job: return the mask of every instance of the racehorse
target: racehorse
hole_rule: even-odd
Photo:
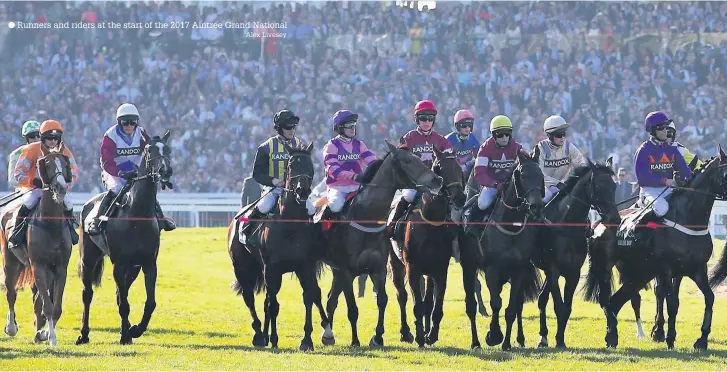
[[[540,334],[539,347],[548,347],[548,331],[546,319],[546,306],[552,294],[557,320],[556,347],[565,347],[565,331],[572,309],[573,297],[580,278],[580,271],[588,253],[587,242],[587,233],[591,230],[588,221],[588,214],[591,207],[600,213],[603,223],[619,225],[620,219],[615,202],[616,185],[610,157],[605,164],[595,164],[588,160],[586,164],[575,168],[560,191],[545,207],[544,215],[553,225],[541,228],[538,233],[538,245],[533,252],[532,263],[545,272],[545,280],[539,296],[538,304],[540,311]],[[561,276],[565,278],[565,289],[562,297],[558,281]]]
[[[357,330],[358,309],[352,283],[354,278],[363,273],[369,274],[377,289],[378,320],[375,333],[368,345],[375,347],[383,346],[384,316],[388,298],[385,288],[387,261],[390,245],[386,224],[379,227],[366,226],[375,223],[383,223],[386,219],[392,199],[398,189],[410,189],[415,188],[421,192],[430,192],[437,194],[442,186],[442,179],[424,165],[422,161],[405,147],[398,148],[387,142],[388,151],[383,159],[371,164],[361,177],[361,186],[353,199],[348,202],[341,214],[341,218],[349,222],[335,224],[326,231],[325,224],[321,224],[321,240],[326,250],[323,259],[333,270],[333,279],[326,308],[329,322],[333,323],[334,315],[341,292],[345,295],[352,332],[352,346],[360,346]],[[335,344],[335,337],[332,332],[325,331],[322,337],[322,343],[329,345]]]
[[[657,278],[657,296],[666,298],[668,317],[668,329],[665,341],[670,350],[674,347],[676,336],[676,318],[679,304],[677,288],[679,281],[674,282],[673,278],[687,276],[693,280],[705,297],[705,310],[700,338],[692,345],[696,349],[707,349],[714,299],[707,272],[707,263],[712,253],[713,243],[708,228],[710,213],[716,196],[727,196],[727,156],[718,145],[719,155],[706,163],[695,175],[686,187],[679,187],[670,197],[670,209],[663,219],[666,226],[652,223],[642,226],[638,225],[639,219],[624,218],[631,224],[624,227],[623,221],[617,236],[613,229],[596,229],[594,236],[589,242],[590,263],[585,294],[587,300],[598,301],[604,311],[607,321],[606,346],[615,348],[618,344],[617,316],[622,306],[652,279]],[[615,264],[618,268],[623,285],[611,296],[612,268]],[[634,230],[639,239],[631,241],[625,233],[630,226],[636,226]],[[654,228],[666,228],[657,234],[651,233]],[[694,227],[705,227],[695,231]],[[618,239],[618,244],[613,243]]]
[[[529,218],[541,219],[544,193],[544,176],[538,164],[539,152],[537,147],[532,155],[520,151],[512,169],[508,185],[495,201],[489,223],[477,237],[461,232],[459,237],[466,307],[466,312],[471,324],[472,349],[481,347],[477,334],[476,321],[476,303],[474,297],[474,285],[478,271],[483,270],[491,298],[492,317],[486,341],[490,347],[502,343],[502,350],[509,350],[512,326],[524,303],[535,298],[540,287],[540,274],[530,261],[538,226],[528,222]],[[511,285],[509,304],[505,314],[507,326],[504,342],[499,323],[499,313],[503,303],[500,296],[503,285],[509,281]],[[517,342],[523,347],[525,340],[520,320]],[[515,231],[506,229],[507,225],[518,227]]]
[[[147,144],[142,152],[141,163],[137,170],[139,176],[130,180],[116,199],[120,205],[117,209],[117,215],[108,221],[105,232],[96,236],[90,236],[85,228],[96,214],[104,194],[100,194],[92,198],[84,205],[81,217],[82,237],[79,243],[80,257],[78,272],[83,284],[82,296],[84,305],[81,332],[75,344],[85,344],[89,342],[89,326],[90,308],[93,297],[93,286],[100,286],[104,265],[104,257],[108,255],[113,265],[113,275],[117,288],[117,303],[121,321],[120,344],[131,344],[133,339],[142,336],[146,330],[156,305],[155,296],[157,273],[157,260],[160,244],[160,231],[155,215],[158,186],[173,188],[170,181],[173,171],[171,164],[171,149],[167,143],[171,132],[167,131],[162,138],[155,136],[151,138],[142,131]],[[141,269],[144,273],[145,288],[147,296],[141,321],[138,325],[131,326],[129,320],[130,306],[128,300],[129,289],[139,274]]]
[[[441,152],[434,148],[435,159],[431,169],[442,178],[445,186],[439,194],[423,193],[406,226],[405,236],[401,251],[395,252],[395,247],[391,251],[389,260],[400,308],[402,323],[400,332],[403,341],[411,340],[411,335],[406,319],[406,309],[407,295],[404,281],[408,279],[414,303],[414,311],[416,331],[416,341],[419,347],[424,347],[425,342],[430,345],[434,344],[438,339],[440,324],[443,317],[443,307],[449,264],[452,253],[452,245],[458,226],[446,224],[451,210],[450,203],[461,209],[464,205],[465,199],[462,180],[462,171],[453,152]],[[426,296],[422,294],[420,287],[422,275],[427,275]]]
[[[43,184],[39,203],[28,217],[27,242],[25,249],[17,254],[25,254],[29,264],[25,265],[7,246],[7,238],[11,232],[13,218],[6,224],[0,241],[4,265],[5,284],[9,309],[5,333],[13,337],[18,331],[14,308],[18,290],[27,285],[33,285],[36,332],[34,340],[37,343],[47,341],[54,347],[57,343],[56,327],[62,313],[62,303],[72,246],[71,236],[64,213],[64,200],[67,190],[67,185],[72,179],[69,166],[70,161],[64,154],[64,144],[58,149],[49,149],[41,144],[41,157],[38,161],[38,173]],[[8,207],[4,213],[11,215],[15,213],[15,208]],[[43,329],[47,320],[48,330]],[[4,224],[7,216],[3,216]],[[20,206],[18,201],[15,206]]]
[[[330,326],[323,309],[320,288],[317,282],[322,263],[318,263],[319,255],[314,244],[314,226],[310,223],[284,223],[274,220],[266,220],[244,243],[240,243],[238,222],[235,218],[230,224],[228,232],[228,246],[236,279],[233,285],[234,290],[243,297],[253,319],[252,327],[255,332],[252,345],[262,347],[271,343],[273,348],[278,348],[277,319],[279,307],[277,295],[281,287],[283,273],[295,272],[303,290],[303,299],[306,310],[304,330],[305,333],[300,345],[300,351],[313,351],[312,332],[312,305],[317,303],[324,329]],[[306,208],[306,201],[311,194],[314,171],[311,155],[313,143],[302,149],[285,146],[290,157],[288,161],[285,184],[281,195],[278,199],[279,218],[285,221],[309,219]],[[264,330],[261,330],[261,324],[256,312],[254,293],[266,289]],[[252,244],[255,239],[260,244]]]

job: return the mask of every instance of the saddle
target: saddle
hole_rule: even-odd
[[[316,206],[317,210],[313,218],[313,223],[319,223],[321,220],[328,205],[328,200],[326,195],[317,200],[314,204]],[[341,216],[345,215],[350,208],[352,201],[355,197],[359,191],[355,191],[348,194],[346,198],[344,205],[339,215]],[[322,222],[322,229],[324,233],[329,231],[333,227],[334,223],[330,222]]]
[[[629,208],[618,213],[622,216],[622,220],[617,232],[617,245],[620,247],[630,247],[636,245],[646,246],[653,237],[653,231],[656,227],[651,225],[655,222],[651,208]]]
[[[6,216],[10,216],[5,223],[4,236],[6,246],[8,244],[7,239],[9,239],[10,235],[15,229],[15,222],[21,203],[18,201],[5,207],[2,212],[2,217],[4,220]],[[29,258],[24,245],[15,249],[9,249],[24,266],[29,266]],[[27,219],[21,223],[27,225],[28,221]],[[29,214],[29,217],[32,213],[32,209]],[[22,226],[18,226],[20,229]]]

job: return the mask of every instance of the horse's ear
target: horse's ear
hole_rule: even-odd
[[[40,147],[41,151],[41,155],[44,157],[48,155],[50,151],[49,151],[48,147],[41,143]]]
[[[389,142],[387,141],[389,140],[385,140],[387,147],[389,152],[393,152],[398,149],[397,148]]]
[[[146,131],[147,130],[142,129],[141,132],[142,136],[147,144],[149,144],[151,141],[151,139]]]
[[[288,144],[283,144],[285,149],[288,154],[292,154],[294,151],[294,149]]]
[[[533,160],[538,160],[540,157],[540,147],[536,145],[537,146],[534,146],[530,156]]]
[[[436,146],[433,146],[433,151],[437,159],[442,159],[443,157],[443,152],[439,150]]]
[[[314,144],[312,141],[305,149],[306,152],[310,154],[313,150],[314,148]]]
[[[725,154],[721,146],[721,144],[718,144],[718,148],[720,160],[723,161],[727,160],[727,154]]]
[[[613,169],[613,158],[611,155],[606,161],[606,165],[611,168]]]
[[[692,160],[688,165],[691,170],[695,170],[697,166],[699,160],[698,155],[695,155]]]
[[[168,139],[169,139],[171,134],[170,130],[167,130],[163,136],[161,140],[162,142],[166,144]]]
[[[61,142],[57,152],[63,154],[64,154],[65,149],[65,145],[64,142]]]
[[[593,164],[591,160],[589,160],[591,159],[587,157],[586,160],[587,165],[589,168],[593,168]]]
[[[532,158],[526,151],[522,150],[520,151],[518,151],[518,157],[517,157],[520,162],[523,162],[528,160]]]

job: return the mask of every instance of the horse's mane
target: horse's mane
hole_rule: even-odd
[[[360,178],[360,184],[367,184],[371,182],[379,169],[383,163],[384,159],[378,159],[369,164],[362,174]]]
[[[570,193],[581,178],[585,176],[590,170],[598,171],[602,171],[612,176],[615,176],[615,172],[613,171],[612,167],[605,163],[597,162],[592,164],[591,166],[587,165],[579,165],[573,169],[564,183],[565,185],[557,195],[561,197]]]

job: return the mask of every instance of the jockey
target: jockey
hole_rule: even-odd
[[[97,235],[101,233],[105,227],[106,221],[113,210],[110,206],[112,202],[130,180],[137,176],[136,168],[141,164],[143,150],[146,145],[146,141],[143,135],[146,131],[138,125],[140,116],[136,107],[129,103],[124,103],[117,108],[116,117],[117,123],[106,131],[102,140],[100,161],[102,170],[102,180],[107,190],[100,204],[98,214],[88,228],[88,234]],[[173,231],[176,227],[173,221],[165,218],[160,205],[157,200],[155,214],[160,228],[166,231]]]
[[[37,175],[37,162],[41,155],[41,144],[52,149],[61,147],[63,130],[61,124],[55,120],[47,120],[42,123],[39,131],[41,141],[23,146],[13,171],[14,182],[19,190],[32,190],[24,196],[22,204],[17,213],[13,232],[8,240],[12,248],[18,248],[24,244],[27,224],[22,223],[25,219],[37,205],[40,199],[43,186],[41,179]],[[74,246],[79,241],[73,212],[73,205],[70,197],[70,193],[66,193],[64,199],[65,215],[68,219]],[[68,158],[72,180],[67,180],[66,188],[70,189],[72,185],[77,182],[78,168],[74,156],[68,148],[64,146],[62,151]]]
[[[477,202],[477,206],[472,208],[468,221],[483,221],[486,210],[491,207],[499,191],[503,191],[508,179],[512,167],[513,167],[519,152],[523,150],[521,145],[512,138],[513,126],[511,121],[507,116],[499,115],[491,119],[490,127],[491,137],[480,146],[475,163],[474,175],[481,189]],[[472,232],[474,228],[473,224],[468,224],[465,230],[466,234]]]
[[[474,165],[476,152],[480,145],[480,142],[474,134],[472,133],[474,118],[471,112],[467,110],[458,110],[454,117],[454,124],[455,130],[446,135],[445,137],[456,151],[458,161],[464,173],[470,167]]]
[[[16,183],[15,185],[14,172],[15,166],[24,146],[28,144],[40,141],[40,123],[32,120],[24,123],[21,130],[21,134],[24,138],[26,143],[13,151],[8,157],[9,161],[8,166],[8,185],[17,190],[19,190]]]
[[[554,115],[547,118],[543,125],[543,129],[548,138],[541,141],[536,145],[540,148],[540,156],[539,163],[544,175],[546,188],[544,202],[547,203],[563,187],[563,183],[568,177],[570,173],[575,167],[586,164],[584,157],[574,144],[566,140],[566,131],[569,125],[561,116]]]
[[[702,163],[695,154],[691,153],[691,151],[683,145],[676,141],[676,127],[672,120],[667,127],[667,140],[666,142],[673,146],[676,146],[679,151],[682,155],[689,166],[695,157],[697,159],[695,166],[700,167]]]
[[[347,110],[338,110],[333,117],[333,129],[339,134],[329,141],[323,148],[323,159],[325,168],[328,205],[321,218],[331,220],[342,210],[348,195],[359,188],[359,178],[366,167],[376,159],[375,154],[369,150],[365,143],[356,137],[356,123],[359,115]]]
[[[296,128],[300,120],[292,111],[284,109],[274,115],[274,128],[278,134],[269,138],[258,146],[254,162],[253,179],[263,186],[263,197],[255,207],[249,217],[251,219],[262,219],[272,211],[278,197],[282,192],[282,188],[285,184],[287,165],[289,155],[284,145],[292,147],[302,147],[302,141],[295,137]],[[255,223],[251,221],[250,223],[244,223],[240,230],[241,235],[247,233]],[[309,216],[313,216],[315,212],[315,207],[309,198],[306,204]]]
[[[644,128],[651,135],[650,139],[642,143],[636,152],[634,169],[640,189],[640,198],[642,207],[651,204],[654,214],[661,219],[668,211],[669,207],[668,201],[664,198],[672,193],[672,187],[676,186],[678,182],[691,179],[691,172],[684,158],[679,151],[676,146],[672,146],[667,143],[667,127],[671,121],[666,114],[660,111],[656,111],[648,114],[645,119]]]
[[[422,100],[415,105],[414,112],[414,118],[417,125],[416,129],[411,130],[400,138],[400,144],[405,145],[414,154],[420,157],[427,167],[431,167],[434,159],[433,147],[435,147],[440,151],[453,148],[450,142],[440,134],[433,130],[433,126],[437,115],[437,110],[433,102],[428,100]],[[395,211],[387,225],[391,227],[393,223],[398,225],[398,221],[404,216],[415,199],[417,192],[415,189],[403,189],[402,196],[397,204]]]

